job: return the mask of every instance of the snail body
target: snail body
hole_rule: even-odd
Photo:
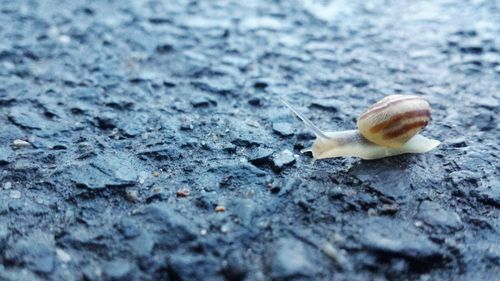
[[[427,138],[418,133],[427,125],[430,119],[430,106],[426,100],[418,96],[398,95],[392,95],[384,98],[372,106],[357,119],[358,129],[335,132],[323,132],[293,106],[285,100],[281,100],[291,111],[295,113],[317,137],[312,146],[301,151],[304,152],[312,152],[314,160],[335,157],[345,157],[352,156],[364,159],[375,159],[409,153],[425,153],[440,145],[439,141]]]

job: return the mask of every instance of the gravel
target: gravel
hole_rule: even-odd
[[[0,280],[334,280],[496,280],[500,263],[500,180],[499,160],[500,21],[495,1],[237,1],[83,1],[35,0],[0,2]],[[372,104],[388,94],[414,94],[424,96],[433,107],[432,122],[422,133],[443,143],[427,154],[399,156],[371,161],[350,158],[328,159],[311,163],[311,154],[300,154],[300,150],[311,145],[314,136],[278,99],[284,97],[323,130],[353,130],[357,116]]]

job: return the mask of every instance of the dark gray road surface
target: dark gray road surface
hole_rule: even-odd
[[[152,0],[106,1],[2,1],[0,10],[0,280],[400,280],[498,280],[500,264],[500,183],[499,179],[500,13],[498,1],[284,1],[156,1]],[[357,115],[380,98],[396,93],[424,95],[433,106],[433,120],[423,134],[444,142],[435,151],[422,155],[408,155],[373,161],[354,159],[330,159],[310,165],[311,155],[298,155],[301,148],[311,145],[313,136],[277,99],[284,96],[319,126],[330,130],[353,129]]]

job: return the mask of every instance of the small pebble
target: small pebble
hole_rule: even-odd
[[[61,44],[66,45],[70,43],[71,42],[71,38],[69,36],[65,35],[60,35],[58,38],[58,40]]]
[[[10,190],[10,198],[15,199],[20,199],[21,197],[21,192],[16,190],[12,190],[11,192]]]
[[[271,158],[274,152],[272,149],[264,148],[257,148],[256,150],[252,152],[248,159],[248,161],[254,165],[259,166],[265,165],[271,163]]]
[[[383,214],[393,214],[397,213],[399,209],[397,205],[393,204],[383,204],[381,210],[379,211]]]
[[[350,268],[349,263],[344,254],[338,249],[333,245],[330,243],[326,242],[322,247],[323,252],[330,258],[338,265],[344,268],[348,267],[349,268]]]
[[[274,122],[272,126],[273,131],[280,135],[280,136],[285,137],[293,135],[295,131],[295,129],[293,125],[289,123],[281,122]]]
[[[180,129],[184,131],[193,130],[194,128],[193,124],[190,123],[188,124],[189,123],[185,123],[180,125]]]
[[[260,128],[260,124],[257,121],[248,119],[248,120],[245,121],[247,125],[255,128]]]
[[[17,139],[13,141],[12,146],[15,148],[20,148],[32,146],[31,145],[29,142],[19,139]]]
[[[215,211],[218,212],[225,212],[226,210],[224,206],[216,206]]]
[[[227,224],[222,225],[220,229],[221,231],[221,232],[225,233],[229,232],[230,229],[230,225],[226,223]]]
[[[63,263],[67,263],[71,261],[71,256],[66,252],[63,249],[57,248],[56,251],[57,258]]]
[[[264,89],[268,87],[268,84],[266,82],[258,81],[254,83],[254,87],[258,89]]]
[[[261,99],[257,98],[252,98],[248,100],[248,103],[253,106],[261,106],[262,104],[262,103]]]
[[[190,193],[190,190],[188,189],[181,189],[176,192],[178,198],[179,197],[188,197]]]
[[[139,200],[138,194],[137,190],[129,189],[127,189],[125,193],[126,197],[126,199],[130,202],[138,202]]]
[[[139,174],[139,182],[140,184],[144,184],[146,179],[147,179],[148,175],[149,174],[145,171],[141,171]]]
[[[15,69],[15,64],[14,64],[10,62],[3,62],[3,67],[7,70],[11,70]]]
[[[3,189],[7,190],[12,188],[12,183],[9,181],[5,182],[3,185]]]
[[[286,149],[285,150],[274,156],[272,160],[273,162],[273,169],[276,171],[280,171],[284,169],[286,167],[293,165],[296,161],[294,155],[290,150]]]

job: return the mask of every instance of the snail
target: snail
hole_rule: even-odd
[[[301,150],[301,153],[312,152],[314,160],[335,157],[345,157],[352,156],[364,159],[375,159],[409,153],[425,153],[439,145],[440,141],[427,138],[418,133],[429,123],[431,111],[429,103],[422,97],[411,95],[390,95],[382,99],[373,105],[357,119],[357,130],[350,130],[335,132],[323,132],[286,100],[279,98],[291,111],[305,123],[306,127],[316,135],[316,139],[311,147]]]

